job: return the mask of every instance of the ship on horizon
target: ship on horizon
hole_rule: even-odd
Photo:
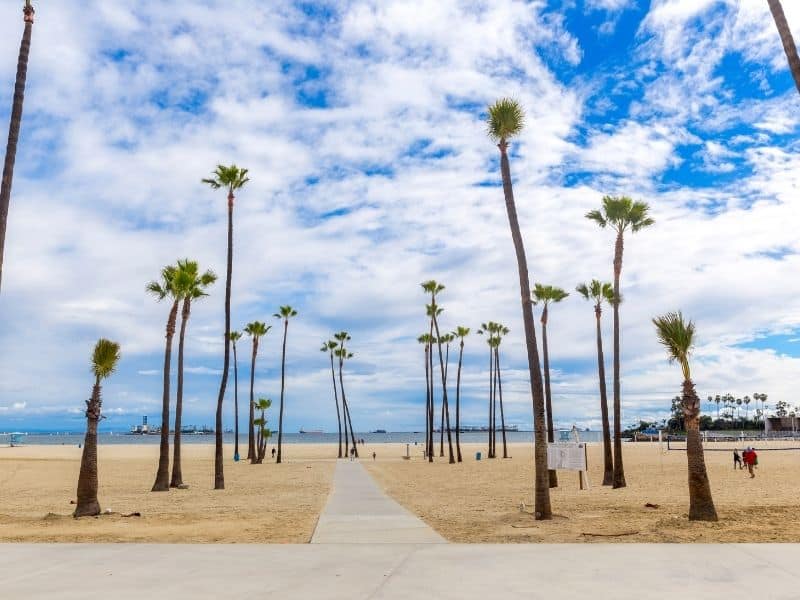
[[[321,429],[311,429],[307,430],[301,427],[299,431],[300,434],[322,434],[325,432]]]

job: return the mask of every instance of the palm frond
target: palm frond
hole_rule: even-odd
[[[488,107],[487,130],[489,137],[498,142],[504,142],[514,137],[520,133],[524,127],[525,121],[525,117],[524,112],[521,106],[516,100],[509,98],[503,98],[498,100],[493,104]]]
[[[105,379],[115,371],[121,356],[120,353],[120,344],[101,337],[97,342],[94,348],[91,359],[91,369],[97,379]]]
[[[690,320],[685,322],[682,312],[670,312],[652,319],[658,340],[666,349],[670,362],[677,361],[681,366],[686,380],[690,379],[690,373],[688,359],[694,344],[695,324]]]

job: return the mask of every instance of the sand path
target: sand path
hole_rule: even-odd
[[[311,540],[311,544],[334,543],[445,543],[444,539],[430,527],[383,492],[364,468],[359,461],[338,460],[334,474],[333,487]]]

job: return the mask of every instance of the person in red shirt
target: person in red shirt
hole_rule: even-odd
[[[747,468],[751,478],[755,478],[754,470],[754,466],[757,460],[757,455],[754,449],[749,447],[743,451],[742,456],[743,461]]]

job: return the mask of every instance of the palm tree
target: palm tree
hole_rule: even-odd
[[[332,378],[336,409],[338,433],[338,458],[342,458],[342,428],[341,417],[339,408],[338,395],[335,377],[334,362],[334,351],[339,344],[333,340],[329,340],[324,342],[321,348],[321,352],[330,354],[330,359]]]
[[[547,327],[550,303],[558,303],[570,295],[562,289],[558,287],[536,283],[533,292],[534,303],[541,302],[543,306],[541,319],[543,346],[543,365],[548,437],[548,443],[554,443],[554,429],[552,411],[549,358],[548,346]],[[555,470],[549,470],[549,487],[558,487],[557,474]]]
[[[493,344],[495,356],[496,380],[497,385],[501,419],[501,428],[503,444],[503,458],[509,458],[507,451],[506,429],[504,417],[504,410],[502,394],[502,390],[501,373],[499,357],[499,348],[503,337],[509,333],[509,329],[501,324],[497,324],[496,334]]]
[[[440,436],[440,457],[444,457],[444,438],[445,426],[447,431],[449,445],[451,450],[450,454],[453,455],[452,450],[451,432],[449,406],[445,404],[445,398],[443,398],[443,404],[441,413]],[[449,347],[455,337],[449,333],[441,335],[440,343],[444,343],[446,348],[445,353],[445,362],[443,379],[446,386],[449,364]],[[449,463],[454,464],[455,458]]]
[[[102,401],[101,396],[101,381],[110,376],[115,370],[120,358],[120,346],[116,343],[102,338],[96,343],[91,360],[91,368],[95,378],[92,394],[90,399],[86,401],[86,410],[87,426],[83,448],[77,490],[77,502],[73,517],[92,516],[99,515],[101,511],[97,496],[98,490],[97,449],[97,430],[101,414]]]
[[[719,405],[721,401],[721,398],[719,394],[717,394],[714,399],[715,404],[716,402],[717,408],[717,419],[719,419]]]
[[[282,425],[284,410],[285,369],[286,343],[288,328],[288,319],[297,315],[297,311],[290,306],[280,306],[279,311],[272,316],[283,320],[284,324],[284,332],[282,350],[281,377],[281,385],[279,415],[277,457],[276,461],[279,465],[282,461],[282,437],[283,429]]]
[[[489,402],[488,425],[488,445],[487,458],[495,458],[494,445],[494,410],[495,384],[495,371],[493,345],[494,333],[496,329],[496,325],[492,320],[487,323],[482,323],[480,327],[477,331],[478,335],[487,335],[487,344],[489,348]]]
[[[788,62],[792,76],[800,93],[800,58],[789,26],[782,8],[780,0],[767,0],[774,20],[780,36]]]
[[[215,431],[215,484],[214,489],[224,489],[222,411],[229,370],[230,354],[230,332],[231,296],[233,253],[233,210],[235,197],[234,192],[242,188],[249,180],[247,176],[248,170],[244,168],[240,169],[236,165],[226,166],[219,164],[215,170],[212,177],[201,180],[213,189],[225,188],[228,192],[227,196],[228,206],[226,287],[225,298],[225,315],[224,354],[223,369],[217,403]]]
[[[689,477],[689,493],[690,499],[689,520],[717,521],[717,516],[712,497],[704,459],[704,455],[699,428],[700,404],[690,372],[689,357],[694,343],[695,325],[691,320],[686,323],[681,312],[672,312],[653,319],[659,341],[666,348],[670,362],[679,362],[683,374],[682,397],[682,406],[685,418],[685,424],[687,435],[687,457]]]
[[[4,252],[4,246],[16,154],[23,111],[24,97],[34,15],[34,8],[30,5],[30,0],[26,0],[23,10],[25,24],[19,52],[15,84],[9,128],[9,132],[0,188],[0,283],[2,279],[2,271]]]
[[[248,432],[248,454],[247,458],[253,464],[257,457],[255,433],[255,422],[254,424],[255,415],[254,381],[256,366],[256,359],[259,346],[260,338],[266,335],[271,328],[263,322],[258,321],[254,321],[245,325],[244,332],[251,336],[252,340],[251,366],[250,373],[250,398],[249,409]]]
[[[459,339],[459,357],[457,375],[456,398],[456,443],[457,461],[462,463],[462,457],[460,445],[460,386],[464,344],[464,338],[471,332],[469,327],[458,326],[452,334]]]
[[[183,300],[181,325],[179,336],[178,365],[173,455],[173,467],[170,487],[183,488],[181,454],[182,405],[184,378],[184,352],[186,328],[191,311],[191,303],[208,295],[205,290],[215,282],[217,278],[213,271],[209,270],[201,274],[197,262],[186,259],[178,261],[174,284]]]
[[[355,457],[359,456],[348,404],[346,398],[345,389],[343,383],[343,367],[344,361],[353,357],[353,354],[348,351],[345,345],[351,338],[349,334],[345,331],[341,331],[333,336],[339,342],[339,346],[334,354],[339,358],[339,375],[340,387],[342,394],[343,415],[346,423],[349,427],[353,450]],[[347,441],[346,443],[346,451],[347,449]]]
[[[433,462],[434,446],[434,422],[435,402],[434,398],[435,394],[433,368],[433,352],[432,345],[436,340],[434,334],[434,326],[433,317],[441,314],[444,310],[435,304],[426,304],[426,314],[429,318],[428,350],[429,370],[430,373],[429,382],[430,389],[429,394],[429,403],[427,407],[427,425],[428,436],[426,440],[428,458],[429,462]]]
[[[741,398],[737,398],[736,400],[737,410],[737,420],[740,420],[740,412],[743,402]]]
[[[615,249],[613,265],[614,271],[614,298],[613,307],[614,377],[613,385],[614,401],[614,475],[613,488],[626,487],[622,455],[621,430],[621,402],[619,318],[620,290],[620,279],[622,267],[624,240],[624,233],[628,230],[635,233],[654,224],[654,220],[648,216],[649,206],[643,202],[635,202],[629,197],[619,197],[605,196],[602,200],[602,210],[592,210],[585,216],[603,228],[610,227],[616,232]]]
[[[751,398],[748,395],[744,396],[743,401],[745,406],[746,414],[745,420],[749,420],[749,403],[751,402]]]
[[[151,281],[146,288],[148,292],[156,297],[159,302],[168,297],[173,301],[169,312],[166,327],[166,338],[164,360],[162,402],[162,411],[159,460],[156,478],[151,491],[169,491],[169,439],[170,381],[172,341],[175,333],[175,328],[179,303],[182,298],[180,289],[175,286],[175,276],[178,268],[170,265],[161,269],[161,281]]]
[[[271,436],[271,432],[267,427],[266,410],[271,407],[271,399],[260,398],[255,404],[255,408],[261,411],[260,417],[254,420],[254,424],[258,427],[257,448],[257,452],[255,464],[262,464],[266,453],[266,447],[267,441]]]
[[[238,401],[238,365],[237,348],[236,343],[241,339],[243,334],[239,331],[232,331],[230,335],[234,359],[234,376],[235,388],[234,399],[235,403],[234,407],[235,417],[235,426],[234,430],[235,436],[234,461],[238,462],[240,458],[239,453],[239,424]]]
[[[594,278],[589,284],[581,284],[576,287],[576,291],[585,299],[593,301],[596,320],[596,335],[600,397],[601,416],[603,436],[604,466],[603,485],[613,485],[613,461],[607,400],[607,396],[601,325],[602,305],[604,301],[613,305],[613,286],[609,283],[602,283]]]
[[[425,366],[426,388],[426,402],[425,425],[426,430],[425,435],[426,455],[431,463],[432,462],[432,458],[429,454],[430,447],[429,440],[430,409],[432,401],[431,394],[431,388],[430,381],[431,377],[429,364],[429,355],[431,343],[431,336],[426,333],[421,335],[417,339],[418,342],[424,345]]]
[[[523,241],[517,216],[508,157],[508,140],[522,132],[524,121],[524,116],[521,106],[515,101],[507,98],[499,100],[488,108],[488,135],[497,142],[501,157],[500,165],[506,206],[512,238],[516,254],[522,303],[524,330],[531,384],[535,437],[535,477],[534,506],[536,518],[542,520],[552,518],[547,471],[547,445],[545,431],[545,418],[544,395],[533,316],[528,267]]]

